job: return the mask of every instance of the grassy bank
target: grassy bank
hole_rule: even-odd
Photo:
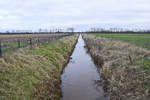
[[[150,96],[150,67],[149,63],[150,59],[150,51],[142,48],[136,47],[136,46],[126,42],[118,41],[106,38],[101,37],[97,37],[90,35],[84,35],[84,39],[87,45],[87,47],[99,69],[101,71],[101,75],[103,79],[104,87],[105,90],[110,93],[110,99],[113,100],[149,100]]]
[[[116,40],[119,40],[131,43],[136,45],[137,46],[142,47],[148,49],[150,49],[150,34],[94,34],[94,35],[108,38]]]
[[[33,48],[26,48],[18,50],[17,52],[9,55],[5,55],[1,60],[0,58],[0,100],[39,100],[44,99],[55,100],[59,100],[61,94],[60,87],[60,78],[61,72],[65,63],[68,61],[70,53],[71,53],[74,46],[76,42],[77,36],[71,36],[73,37],[68,37],[58,40],[52,42],[47,44],[41,45],[40,47],[36,46]]]
[[[130,43],[135,45],[139,47],[145,48],[149,50],[150,50],[150,34],[93,34],[95,35],[99,37],[99,36],[102,37],[108,38],[114,40],[120,40],[121,41]],[[147,59],[147,58],[143,56],[143,58],[140,58],[138,59],[144,61],[142,62],[144,63],[140,64],[140,67],[145,70],[150,70],[150,59]]]

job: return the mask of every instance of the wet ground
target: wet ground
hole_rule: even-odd
[[[76,46],[74,50],[70,60],[66,67],[65,68],[61,77],[62,81],[62,86],[61,84],[63,94],[61,95],[64,96],[60,99],[63,100],[106,100],[106,98],[104,95],[104,93],[103,86],[99,84],[96,82],[100,80],[100,76],[99,72],[98,72],[96,67],[92,60],[91,56],[87,53],[87,49],[83,47],[85,46],[84,40],[83,40],[81,35],[80,35]]]

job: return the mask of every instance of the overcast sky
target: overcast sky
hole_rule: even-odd
[[[37,29],[41,27],[41,28],[62,27],[70,27],[74,26],[75,28],[80,29],[90,27],[115,27],[136,28],[141,28],[150,29],[150,0],[0,0],[0,30],[7,29]]]

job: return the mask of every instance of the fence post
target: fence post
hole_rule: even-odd
[[[0,40],[0,59],[2,56],[2,45]]]
[[[129,55],[130,64],[133,65],[132,57]]]
[[[142,81],[142,87],[144,87],[145,75],[144,74],[146,73],[142,72],[142,79],[143,83]]]
[[[48,39],[48,42],[50,42],[51,38],[50,36]]]
[[[37,44],[41,43],[40,42],[39,37],[37,42],[39,42]]]
[[[29,44],[32,45],[32,38],[30,38],[30,39],[29,42],[30,40]]]
[[[31,37],[29,41],[30,47],[31,49],[32,47],[32,39]]]
[[[22,47],[21,46],[21,42],[22,41],[18,40],[18,48]]]

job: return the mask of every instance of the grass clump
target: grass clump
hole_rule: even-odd
[[[141,65],[141,68],[145,70],[150,70],[150,59],[144,58],[143,61],[143,65]]]

